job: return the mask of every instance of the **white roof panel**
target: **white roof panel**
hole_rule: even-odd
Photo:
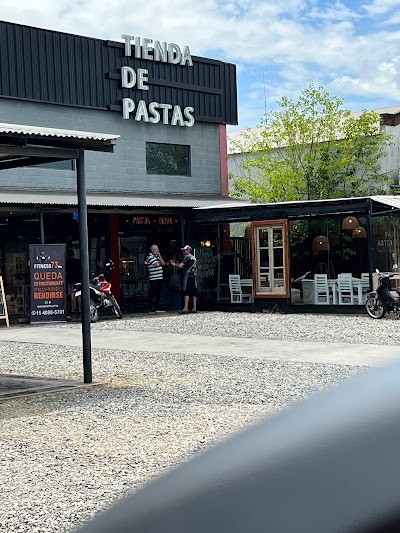
[[[372,200],[397,209],[400,209],[400,196],[388,196],[384,195],[380,196],[376,196],[372,196],[371,198]]]
[[[67,138],[87,140],[106,141],[111,141],[116,140],[121,137],[118,135],[72,130],[53,128],[35,126],[14,124],[0,123],[0,133],[7,133],[23,135],[32,135],[40,137],[59,138]]]

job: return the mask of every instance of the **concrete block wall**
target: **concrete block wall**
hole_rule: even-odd
[[[221,194],[221,182],[219,132],[219,124],[203,123],[195,123],[192,128],[139,122],[122,119],[122,113],[23,101],[0,98],[0,122],[18,124],[50,127],[120,135],[113,154],[96,152],[85,152],[87,191],[94,191],[160,193],[203,194]],[[0,171],[0,188],[55,189],[76,190],[76,176],[74,171],[49,169],[36,167]],[[146,170],[146,142],[190,145],[191,163],[191,176],[147,175]]]
[[[392,184],[399,185],[400,179],[400,125],[390,126],[384,126],[385,133],[393,136],[392,140],[393,144],[387,148],[387,155],[382,159],[381,164],[381,168],[382,172],[387,173],[388,179]],[[392,193],[390,188],[388,186],[388,194]]]

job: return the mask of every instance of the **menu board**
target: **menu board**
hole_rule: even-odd
[[[195,255],[197,260],[196,269],[196,277],[198,289],[203,300],[209,298],[211,299],[215,297],[217,281],[217,270],[218,256],[214,247],[202,246],[195,249]]]
[[[196,268],[196,274],[199,279],[210,278],[214,277],[216,273],[216,266],[218,257],[215,253],[213,248],[204,246],[196,249],[196,257],[197,261]]]

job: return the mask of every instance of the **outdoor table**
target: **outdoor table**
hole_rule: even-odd
[[[357,290],[357,297],[356,297],[358,305],[363,305],[363,288],[369,288],[369,281],[359,278],[354,277],[352,280],[352,284]],[[338,300],[338,292],[337,279],[332,280],[328,280],[329,285],[333,290],[333,303],[335,304]]]
[[[306,303],[314,304],[314,279],[302,279],[303,295],[303,302]],[[356,298],[359,305],[363,305],[363,288],[369,287],[369,281],[358,278],[352,278],[352,284],[357,290],[357,294]],[[337,306],[338,302],[338,279],[328,279],[328,286],[332,291],[332,304]]]

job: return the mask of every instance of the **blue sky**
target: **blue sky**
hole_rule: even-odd
[[[229,130],[257,126],[266,110],[277,109],[276,101],[285,95],[295,100],[311,79],[334,95],[345,99],[344,107],[352,112],[400,104],[400,0],[347,0],[343,1],[307,0],[245,0],[241,1],[209,0],[156,0],[140,3],[125,0],[41,0],[35,4],[30,0],[0,0],[0,19],[45,28],[94,37],[121,40],[121,34],[130,34],[189,46],[192,54],[224,60],[237,65],[239,124]]]

